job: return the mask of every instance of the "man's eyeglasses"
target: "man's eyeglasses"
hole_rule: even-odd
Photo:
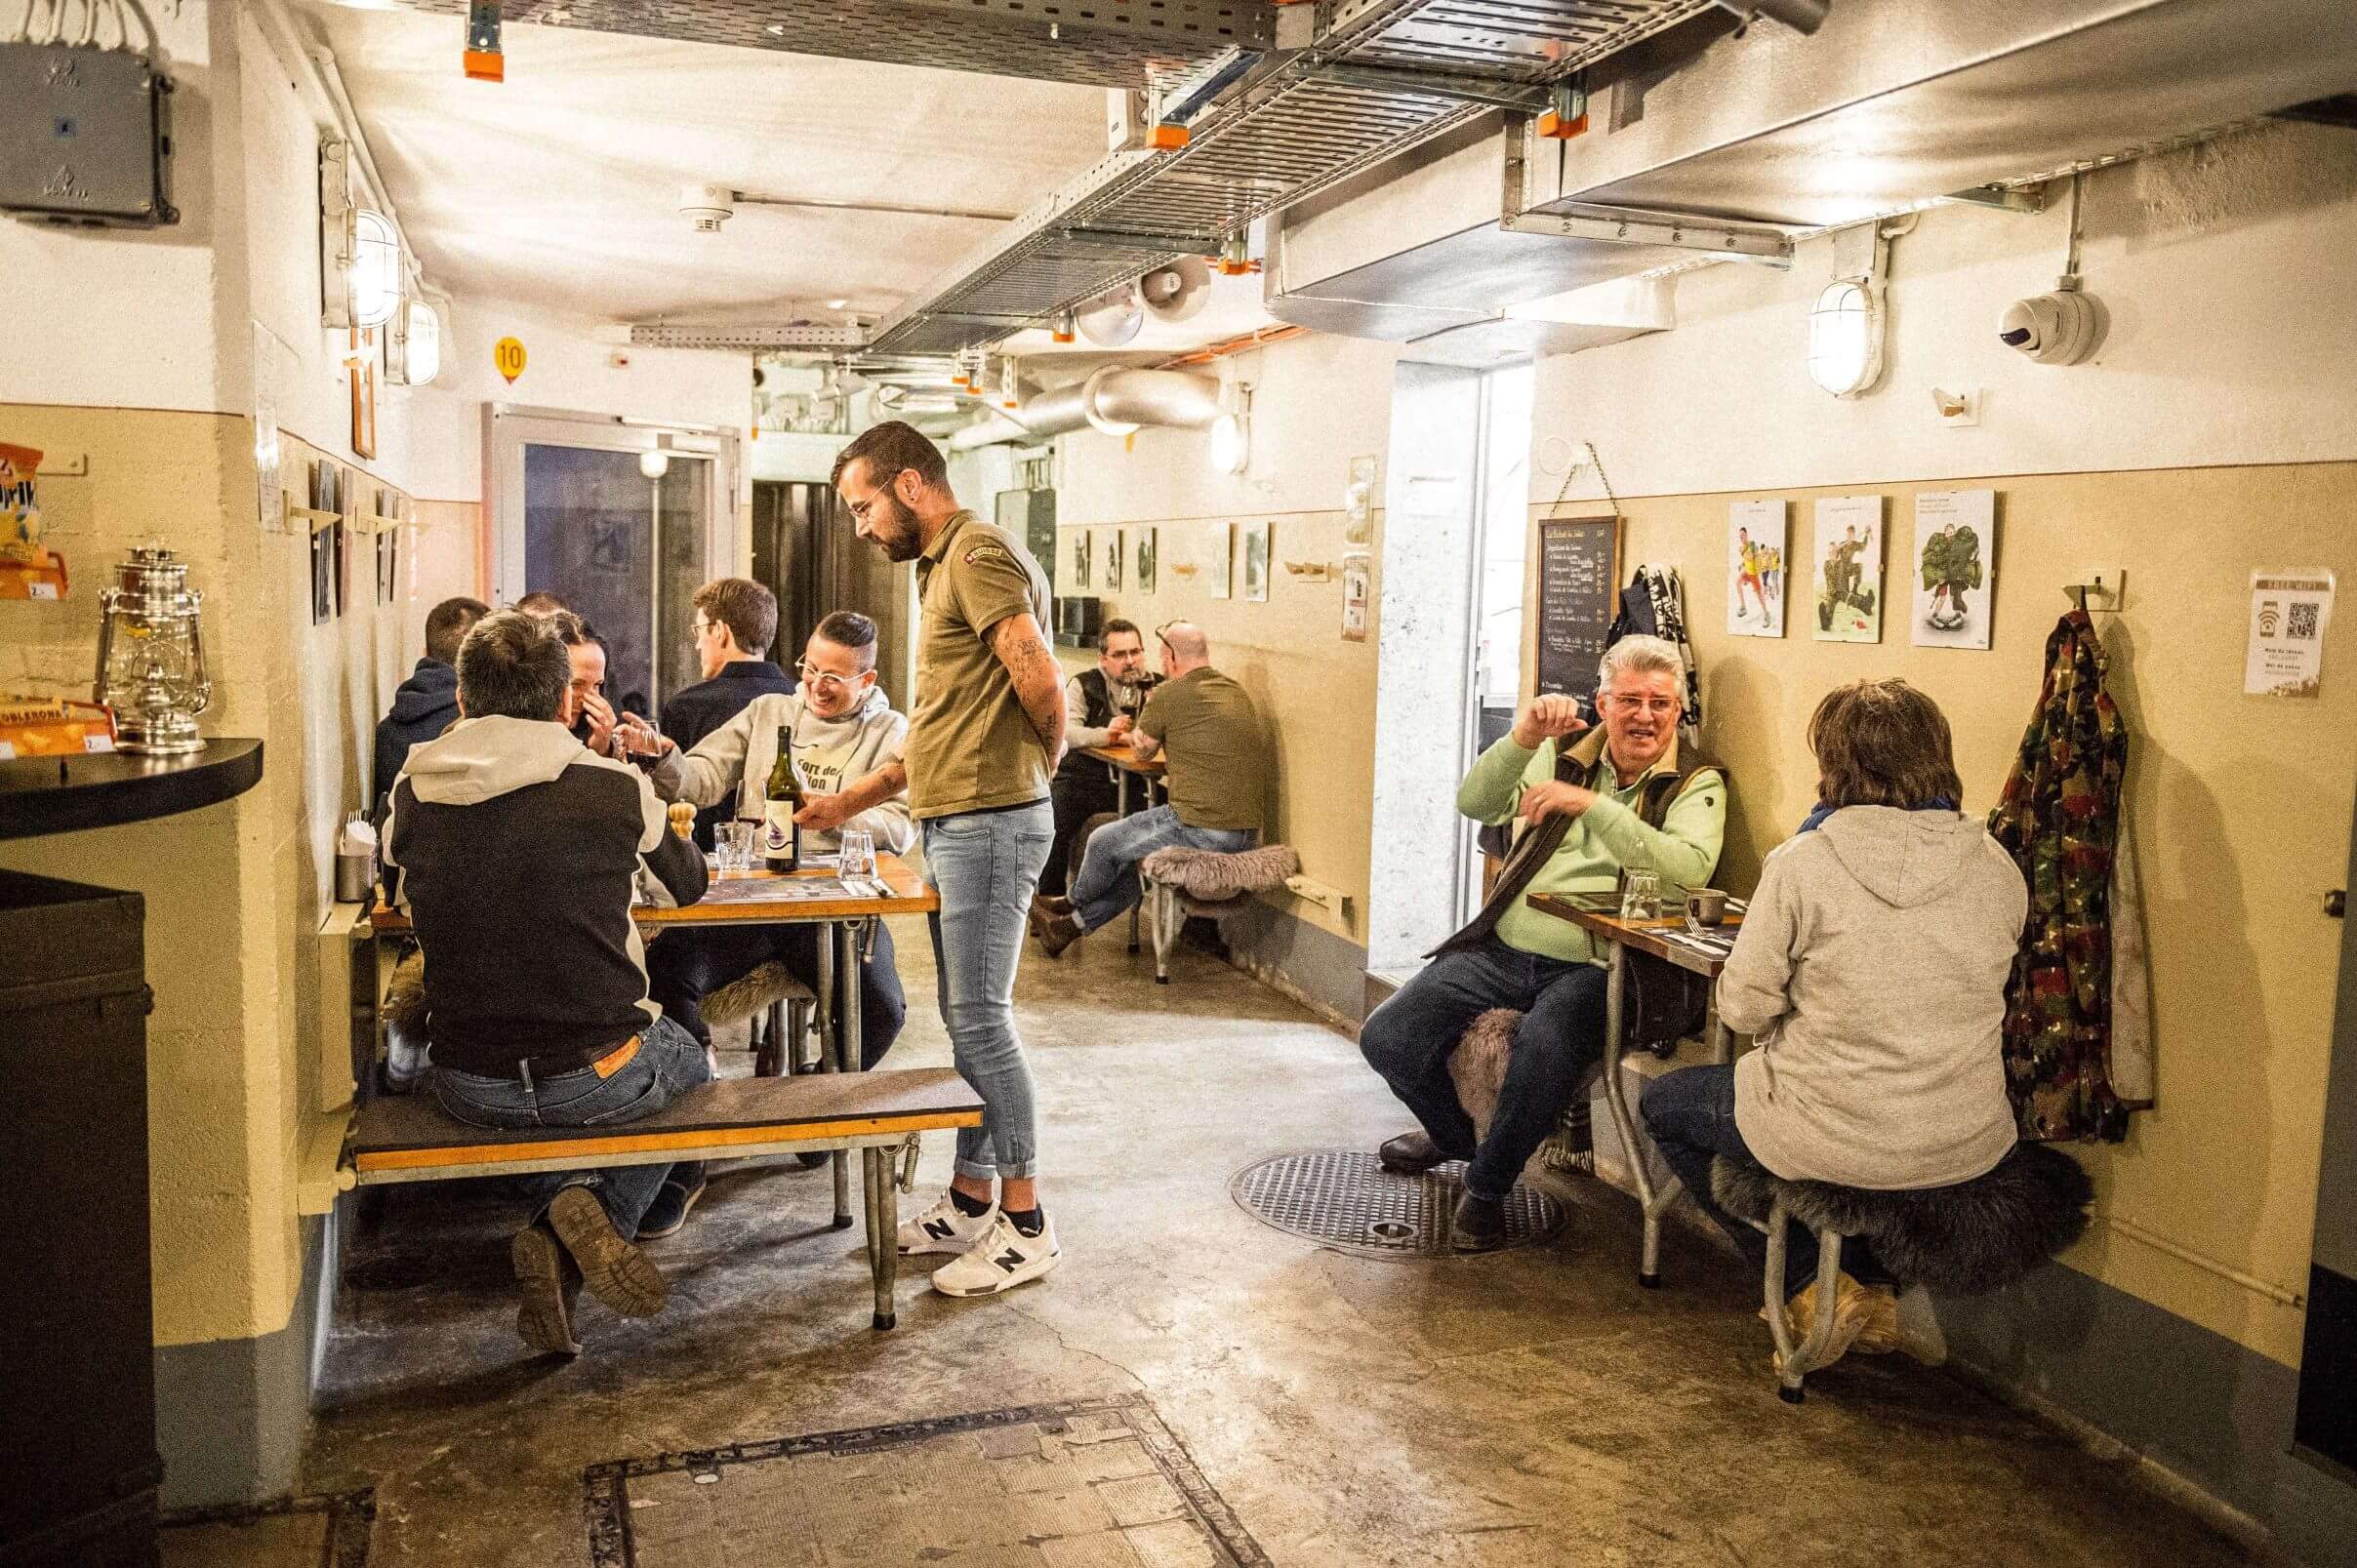
[[[817,688],[829,690],[841,690],[855,683],[859,676],[846,677],[836,673],[819,669],[802,662],[795,666],[797,674],[804,684]]]
[[[845,499],[845,504],[857,520],[863,522],[867,521],[869,510],[890,488],[903,470],[896,470],[865,498],[855,503]]]
[[[1678,699],[1650,698],[1606,693],[1600,700],[1602,704],[1618,707],[1625,712],[1643,711],[1657,717],[1669,715],[1679,710],[1680,704]]]

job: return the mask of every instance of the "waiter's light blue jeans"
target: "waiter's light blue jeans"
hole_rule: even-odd
[[[1030,903],[1053,840],[1053,812],[1047,798],[1024,807],[925,819],[920,824],[927,873],[941,906],[928,920],[937,963],[939,1003],[957,1069],[984,1102],[983,1122],[957,1132],[955,1171],[969,1179],[1029,1178],[1036,1173],[1036,1106],[1033,1080],[1015,1025],[1011,992],[1027,933]]]
[[[1197,828],[1183,824],[1174,808],[1166,804],[1105,824],[1088,838],[1082,864],[1069,891],[1074,915],[1084,932],[1104,926],[1139,903],[1142,896],[1137,869],[1146,858],[1160,849],[1181,846],[1228,854],[1251,848],[1258,837],[1254,830]]]

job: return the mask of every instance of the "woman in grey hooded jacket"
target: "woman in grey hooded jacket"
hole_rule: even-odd
[[[1732,1065],[1696,1067],[1665,1075],[1647,1088],[1642,1111],[1666,1162],[1758,1268],[1765,1266],[1766,1237],[1712,1201],[1709,1173],[1714,1156],[1747,1161],[1781,1177],[1875,1189],[1926,1188],[1962,1183],[1991,1170],[2016,1142],[2000,1049],[2007,982],[2026,914],[2026,888],[2012,859],[1976,819],[1962,815],[1949,725],[1930,697],[1896,679],[1843,686],[1821,701],[1808,731],[1820,770],[1819,804],[1794,838],[1771,852],[1716,992],[1722,1020],[1758,1045]],[[1853,1240],[1838,1289],[1836,1349],[1886,1350],[1896,1347],[1895,1301],[1873,1256]],[[1786,1290],[1797,1312],[1813,1303],[1814,1248],[1788,1249]]]

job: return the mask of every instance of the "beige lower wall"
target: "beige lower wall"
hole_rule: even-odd
[[[1285,571],[1284,561],[1338,563],[1344,550],[1379,550],[1379,545],[1345,545],[1339,511],[1174,519],[1121,527],[1158,529],[1158,571],[1156,592],[1141,595],[1128,581],[1120,592],[1103,591],[1103,539],[1113,525],[1097,525],[1095,591],[1105,602],[1105,617],[1129,619],[1144,628],[1150,663],[1158,656],[1152,628],[1178,618],[1198,623],[1210,639],[1213,665],[1246,687],[1268,731],[1276,775],[1270,840],[1296,848],[1305,877],[1342,892],[1348,900],[1344,918],[1281,892],[1268,896],[1271,903],[1363,946],[1366,941],[1376,657],[1372,628],[1362,643],[1341,638],[1342,585],[1338,570],[1323,583]],[[1272,579],[1266,603],[1244,600],[1239,541],[1230,599],[1212,597],[1209,565],[1231,526],[1260,522],[1271,527]],[[1092,666],[1092,653],[1058,650],[1071,670]],[[1063,561],[1070,560],[1076,526],[1060,528]]]
[[[68,559],[73,590],[59,604],[0,604],[0,690],[88,697],[99,625],[98,593],[130,546],[159,539],[190,561],[192,583],[204,592],[203,626],[214,699],[202,722],[207,734],[262,737],[266,751],[263,783],[234,801],[152,823],[0,844],[0,865],[140,891],[147,898],[148,975],[157,1002],[147,1029],[156,1334],[162,1345],[249,1337],[286,1327],[303,1272],[295,1197],[305,1141],[342,1086],[323,1083],[311,946],[332,891],[332,837],[345,810],[360,806],[374,723],[418,643],[425,606],[417,597],[376,608],[367,540],[358,537],[349,614],[326,625],[309,623],[307,537],[259,525],[251,422],[235,416],[0,404],[0,438],[40,449],[62,467],[86,457],[88,475],[40,481],[47,542]],[[420,585],[474,579],[474,506],[438,507],[407,538]],[[286,440],[286,481],[299,495],[310,448]]]
[[[2096,617],[2111,663],[2109,687],[2131,730],[2128,819],[2145,881],[2154,985],[2159,1106],[2134,1116],[2125,1145],[2076,1146],[2098,1185],[2098,1212],[2289,1293],[2305,1291],[2340,927],[2320,912],[2323,894],[2345,878],[2357,778],[2357,623],[2345,613],[2329,634],[2323,695],[2310,702],[2241,695],[2252,569],[2324,566],[2357,583],[2357,463],[2322,463],[2031,476],[1787,490],[1793,611],[1781,641],[1726,635],[1727,503],[1763,492],[1627,499],[1623,561],[1673,564],[1682,572],[1703,684],[1705,746],[1732,768],[1734,803],[1722,883],[1747,890],[1766,852],[1789,834],[1814,799],[1815,772],[1804,740],[1808,715],[1826,689],[1855,677],[1900,675],[1933,695],[1953,724],[1969,811],[1992,805],[2038,695],[2046,640],[2067,603],[2060,586],[2093,563],[2127,566],[2126,611]],[[1887,496],[1885,583],[1903,607],[1917,490],[1962,486],[1999,491],[1992,649],[1975,652],[1912,647],[1904,615],[1887,614],[1879,646],[1814,641],[1806,578],[1817,496],[1880,492]],[[2301,1310],[2100,1223],[2064,1262],[2287,1364],[2298,1361]]]

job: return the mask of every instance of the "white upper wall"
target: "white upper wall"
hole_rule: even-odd
[[[1837,401],[1809,382],[1804,358],[1809,303],[1830,277],[1835,239],[1805,242],[1790,272],[1727,263],[1679,277],[1676,330],[1540,362],[1531,499],[1552,501],[1563,470],[1546,466],[1549,437],[1593,442],[1619,495],[1677,494],[1910,479],[2340,460],[2357,457],[2357,139],[2337,130],[2287,123],[2181,153],[2100,171],[2086,178],[2082,275],[2112,319],[2095,358],[2075,368],[2033,363],[1997,341],[1998,316],[2011,301],[2052,289],[2065,262],[2067,201],[2033,217],[1954,205],[1932,210],[1890,250],[1886,377],[1872,393]],[[1931,388],[1987,393],[1978,427],[1943,428],[1932,410]],[[1575,477],[1573,498],[1601,497],[1590,471]]]

